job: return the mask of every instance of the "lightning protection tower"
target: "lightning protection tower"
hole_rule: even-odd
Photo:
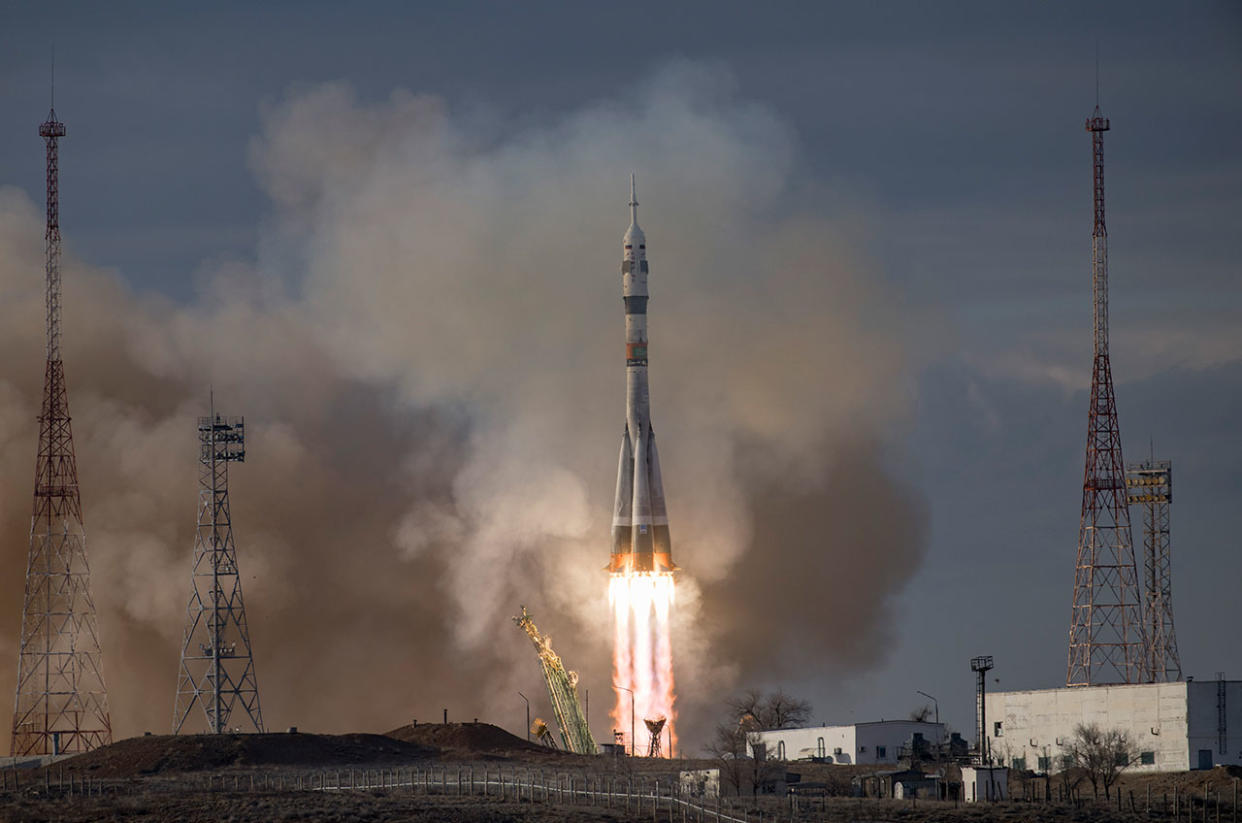
[[[26,575],[11,748],[12,756],[89,751],[112,741],[107,695],[102,672],[95,608],[89,587],[89,571],[65,377],[60,348],[61,282],[59,268],[61,242],[58,215],[58,139],[66,134],[65,125],[57,120],[53,107],[39,131],[46,143],[46,221],[45,248],[47,348],[32,519]]]
[[[1094,215],[1092,241],[1093,327],[1094,358],[1090,391],[1087,444],[1068,651],[1067,686],[1113,683],[1138,683],[1146,680],[1147,654],[1125,484],[1124,467],[1108,347],[1108,271],[1103,168],[1103,134],[1110,128],[1098,105],[1084,127],[1092,135]]]
[[[1182,672],[1174,628],[1171,593],[1170,508],[1172,499],[1171,460],[1156,461],[1153,457],[1147,461],[1129,466],[1126,477],[1129,504],[1142,506],[1144,526],[1144,616],[1149,655],[1148,674],[1152,682],[1165,682],[1182,680]]]
[[[238,707],[244,714],[250,730],[262,733],[263,727],[256,676],[231,525],[228,492],[228,464],[244,461],[244,418],[216,415],[213,402],[210,416],[197,419],[200,448],[198,516],[192,576],[192,591],[189,599],[172,728],[173,734],[180,734],[197,705],[205,722],[205,731],[217,734],[230,731],[229,721]]]

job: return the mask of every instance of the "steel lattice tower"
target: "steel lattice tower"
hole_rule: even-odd
[[[1094,211],[1092,242],[1093,323],[1094,358],[1090,394],[1087,444],[1068,655],[1067,686],[1115,682],[1136,683],[1147,680],[1147,661],[1139,592],[1126,493],[1122,450],[1108,348],[1108,271],[1103,168],[1103,133],[1109,129],[1109,121],[1102,116],[1098,104],[1085,126],[1092,136]]]
[[[1147,461],[1129,466],[1127,470],[1128,504],[1142,506],[1144,515],[1144,618],[1149,657],[1148,662],[1149,679],[1154,682],[1168,682],[1182,680],[1182,672],[1174,628],[1171,589],[1170,513],[1172,495],[1171,460],[1155,461],[1154,456]]]
[[[205,720],[205,730],[216,734],[230,731],[228,724],[234,710],[240,707],[255,732],[263,731],[258,689],[231,525],[228,492],[228,463],[244,461],[244,418],[226,418],[214,413],[214,403],[211,415],[197,420],[200,444],[199,501],[192,579],[172,727],[173,734],[182,732],[197,702]]]
[[[87,751],[111,743],[112,736],[93,598],[90,593],[89,573],[65,377],[60,348],[60,244],[58,197],[58,140],[67,133],[64,124],[57,121],[53,107],[39,131],[46,143],[46,289],[47,349],[32,520],[26,576],[11,751],[12,755],[49,754]]]

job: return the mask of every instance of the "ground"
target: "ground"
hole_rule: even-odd
[[[681,769],[713,767],[712,761],[585,757],[549,750],[485,723],[407,725],[384,735],[275,734],[133,738],[41,769],[5,770],[0,781],[0,823],[103,820],[212,822],[443,821],[459,823],[716,820],[717,800],[669,799]],[[789,770],[828,787],[822,795],[799,798],[795,807],[788,797],[731,798],[720,801],[721,820],[754,821],[938,821],[942,823],[1065,821],[1169,820],[1175,789],[1181,819],[1234,821],[1233,790],[1242,770],[1223,769],[1167,775],[1123,775],[1120,810],[1116,795],[1107,803],[1093,801],[1088,784],[1080,784],[1082,798],[1074,803],[1044,803],[1043,778],[1014,778],[1014,802],[988,806],[926,801],[882,801],[849,797],[852,778],[866,767],[789,764]]]

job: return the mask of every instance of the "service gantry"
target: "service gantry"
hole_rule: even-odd
[[[1148,680],[1147,653],[1125,481],[1125,472],[1108,348],[1108,255],[1104,197],[1103,136],[1110,126],[1097,104],[1085,127],[1092,139],[1093,175],[1092,287],[1093,295],[1093,364],[1089,403],[1088,429],[1081,513],[1068,648],[1067,687],[1108,683],[1139,683]]]
[[[598,750],[581,706],[576,689],[578,677],[575,672],[566,670],[560,658],[552,649],[550,639],[539,631],[523,605],[521,615],[513,618],[515,624],[529,636],[538,654],[556,719],[559,726],[565,749],[580,754],[596,754]]]
[[[33,508],[25,584],[11,749],[12,756],[84,752],[112,742],[112,735],[95,610],[91,589],[65,375],[61,355],[61,284],[59,266],[61,250],[58,199],[58,139],[66,134],[65,125],[57,120],[53,107],[39,131],[46,143],[46,356]]]

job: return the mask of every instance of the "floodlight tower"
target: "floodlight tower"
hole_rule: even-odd
[[[1092,241],[1093,327],[1094,358],[1089,403],[1088,431],[1067,666],[1067,687],[1115,682],[1138,683],[1147,679],[1147,654],[1126,492],[1124,468],[1108,346],[1108,276],[1103,167],[1103,134],[1110,128],[1098,105],[1084,127],[1092,135],[1094,215]]]
[[[1148,670],[1150,682],[1168,682],[1182,680],[1182,671],[1174,628],[1171,589],[1170,513],[1172,495],[1171,460],[1154,460],[1154,454],[1149,460],[1127,467],[1128,504],[1142,506],[1144,525],[1144,616],[1149,655]]]
[[[60,348],[61,285],[58,192],[58,139],[66,134],[65,125],[57,120],[53,107],[39,131],[46,144],[46,220],[45,251],[47,346],[33,510],[26,575],[11,747],[11,755],[53,754],[88,751],[113,742],[106,689],[103,678],[95,609],[90,590],[88,565],[66,383]]]
[[[978,656],[971,659],[971,670],[977,674],[976,687],[976,716],[979,765],[990,765],[991,761],[990,752],[990,747],[987,736],[986,719],[986,675],[993,667],[993,656]]]
[[[182,731],[196,703],[203,713],[207,732],[219,734],[230,731],[229,721],[235,709],[242,709],[253,731],[263,732],[258,690],[232,530],[228,494],[228,463],[244,461],[244,418],[216,415],[213,402],[210,416],[198,418],[200,452],[198,517],[190,597],[181,658],[172,729],[174,735]]]

